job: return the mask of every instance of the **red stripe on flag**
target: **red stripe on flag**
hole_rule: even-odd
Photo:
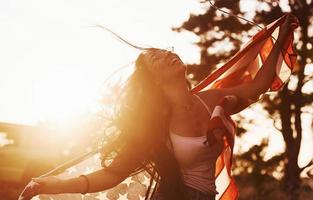
[[[267,41],[266,41],[261,49],[260,54],[262,60],[262,64],[263,64],[269,55],[271,51],[273,46],[273,42],[272,38],[268,38]]]
[[[223,154],[224,150],[219,156],[217,160],[216,161],[215,177],[215,178],[218,177],[225,165],[224,158],[224,152]]]
[[[236,71],[232,73],[226,77],[222,79],[215,82],[213,86],[213,88],[226,88],[235,86],[247,81],[251,81],[252,79],[252,77],[250,73],[243,73],[246,72],[247,67],[242,67],[244,68],[239,69]]]
[[[274,80],[271,86],[271,90],[276,91],[280,89],[283,85],[283,81],[277,76],[275,76]]]
[[[282,50],[282,52],[284,60],[289,68],[292,70],[294,65],[296,62],[297,55],[293,52],[295,52],[293,48],[293,34],[291,34],[284,44],[283,47],[283,48],[287,50]]]

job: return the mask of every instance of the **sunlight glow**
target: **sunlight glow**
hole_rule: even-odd
[[[3,132],[0,132],[0,147],[3,147],[7,145],[15,143],[14,142],[14,140],[10,139],[7,138],[7,133]]]
[[[34,102],[39,112],[40,116],[43,116],[57,119],[61,121],[72,118],[77,115],[84,110],[86,111],[90,108],[96,106],[96,92],[97,92],[95,88],[84,75],[82,72],[72,69],[64,68],[62,69],[56,69],[48,71],[44,74],[41,74],[40,78],[36,80],[36,84],[34,87]]]
[[[1,57],[0,64],[0,89],[1,93],[0,106],[0,121],[33,125],[48,118],[54,118],[62,121],[76,115],[80,109],[82,113],[88,106],[95,107],[96,90],[100,90],[105,77],[119,67],[135,60],[139,51],[115,39],[113,35],[94,26],[99,25],[106,26],[126,39],[136,44],[165,48],[171,46],[175,46],[175,52],[179,54],[184,62],[199,62],[199,50],[192,44],[196,39],[196,35],[187,32],[177,33],[172,31],[171,28],[179,25],[188,18],[190,13],[197,13],[202,10],[197,1],[181,0],[149,2],[144,0],[122,1],[64,1],[60,0],[48,1],[33,0],[29,2],[21,0],[14,1],[4,0],[0,2],[0,23],[1,27],[0,50]],[[172,14],[175,7],[175,16]]]

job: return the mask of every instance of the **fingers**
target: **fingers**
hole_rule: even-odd
[[[225,130],[220,128],[214,128],[211,133],[210,132],[208,136],[207,134],[207,144],[211,147],[221,142],[224,136]]]
[[[292,19],[291,26],[293,29],[297,28],[299,26],[299,22],[298,18],[293,15],[292,14]]]
[[[287,19],[294,21],[298,21],[297,17],[291,13],[288,13],[287,15]]]
[[[282,24],[280,25],[279,30],[279,35],[277,39],[282,42],[284,42],[287,37],[291,35],[289,34],[295,30],[299,25],[298,19],[293,15],[287,12],[286,17]]]
[[[299,22],[298,18],[294,15],[290,13],[287,13],[286,20],[287,23],[291,25],[289,26],[294,29],[298,27],[299,26]]]

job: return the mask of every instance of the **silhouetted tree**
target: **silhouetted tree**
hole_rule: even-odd
[[[308,3],[304,0],[299,0],[295,1],[289,0],[289,4],[290,12],[294,14],[299,20],[300,24],[300,28],[297,34],[299,38],[296,42],[296,47],[298,54],[298,67],[292,77],[296,83],[289,82],[279,93],[279,94],[272,99],[266,97],[265,106],[266,110],[272,115],[277,116],[273,118],[280,121],[281,126],[279,127],[282,133],[286,146],[285,184],[285,189],[290,195],[290,199],[297,199],[298,194],[297,193],[300,183],[300,173],[307,167],[313,164],[312,161],[302,168],[298,164],[298,160],[302,137],[302,114],[306,112],[312,112],[311,105],[312,107],[313,97],[312,91],[306,91],[303,89],[312,83],[312,76],[313,74],[305,73],[305,70],[312,61],[313,52],[312,50],[313,34],[309,35],[309,27],[313,25],[312,17],[313,17],[313,2]],[[281,7],[279,5],[279,1],[268,1],[265,3],[273,8],[266,12],[267,11],[258,12],[256,16],[259,22],[269,23],[272,19],[276,19],[283,14]]]
[[[280,179],[283,172],[283,161],[285,154],[276,155],[267,160],[266,161],[264,157],[268,146],[268,139],[263,139],[260,145],[255,145],[251,147],[248,151],[240,155],[235,155],[234,160],[234,166],[236,179],[240,184],[240,186],[246,189],[247,186],[252,187],[254,192],[251,194],[245,195],[246,191],[241,191],[241,199],[252,199],[259,200],[268,199],[270,193],[274,193],[277,189],[278,181],[275,179]],[[276,185],[275,188],[271,186]]]

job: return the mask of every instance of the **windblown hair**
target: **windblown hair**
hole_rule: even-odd
[[[102,150],[102,166],[107,170],[125,177],[134,175],[143,171],[147,171],[151,175],[150,184],[146,193],[146,199],[152,196],[158,186],[166,200],[188,200],[184,187],[178,164],[171,150],[171,144],[169,138],[169,125],[171,112],[171,108],[168,99],[160,87],[153,80],[152,74],[147,68],[148,63],[144,63],[143,54],[140,54],[135,63],[135,70],[122,89],[120,95],[120,105],[119,105],[112,123],[116,130],[111,139]],[[152,192],[151,190],[154,180],[157,184]]]

